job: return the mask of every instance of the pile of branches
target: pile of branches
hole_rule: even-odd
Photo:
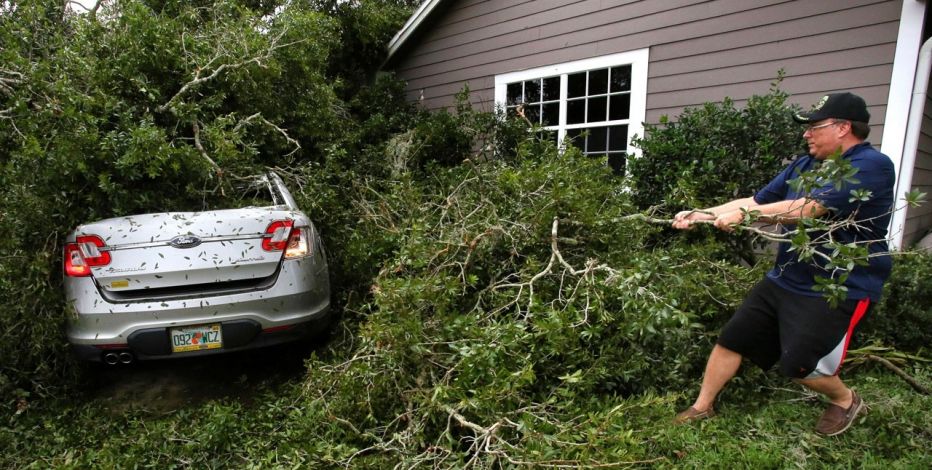
[[[632,413],[659,400],[670,400],[697,381],[714,332],[731,313],[748,285],[760,273],[735,264],[720,244],[701,236],[671,236],[670,230],[636,213],[619,179],[600,161],[585,157],[571,149],[561,155],[551,145],[529,138],[513,162],[492,162],[403,173],[392,183],[360,183],[354,203],[360,218],[355,235],[373,246],[396,247],[370,286],[370,296],[354,308],[355,328],[343,363],[311,362],[305,391],[311,407],[322,407],[345,441],[357,443],[331,462],[351,466],[397,464],[400,468],[426,465],[458,468],[524,464],[559,467],[653,460],[659,456],[643,455],[644,446],[625,437],[635,424]]]

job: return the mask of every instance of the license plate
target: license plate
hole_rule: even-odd
[[[220,348],[222,345],[221,324],[210,324],[184,327],[171,329],[170,334],[172,345],[172,351],[176,353],[183,352],[204,350]]]

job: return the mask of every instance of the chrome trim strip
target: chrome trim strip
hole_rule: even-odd
[[[161,247],[171,247],[169,239],[150,242],[146,242],[115,246],[106,246],[97,248],[101,251],[117,251],[131,249]],[[253,234],[220,236],[207,238],[202,238],[202,245],[208,243],[243,240],[268,238],[272,234],[256,233],[251,233]]]

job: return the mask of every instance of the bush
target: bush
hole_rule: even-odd
[[[630,159],[627,169],[634,203],[643,209],[653,206],[662,206],[665,212],[674,213],[680,210],[712,207],[736,198],[751,196],[779,173],[788,160],[804,148],[801,128],[792,119],[792,113],[798,109],[786,103],[788,95],[777,88],[783,72],[767,94],[751,96],[743,109],[737,109],[729,98],[720,103],[708,103],[696,108],[688,108],[674,121],[662,115],[660,125],[645,125],[645,137],[633,140],[633,145],[643,150],[641,158]],[[755,265],[756,259],[752,235],[715,233],[714,237],[731,247],[735,260]]]
[[[917,351],[921,348],[928,348],[932,341],[932,254],[911,254],[895,257],[893,271],[884,288],[884,297],[864,322],[863,333],[866,338],[906,351]]]
[[[743,109],[737,109],[729,98],[720,103],[707,103],[699,107],[686,109],[674,122],[663,115],[660,125],[646,125],[644,137],[635,140],[632,144],[642,150],[642,157],[630,160],[628,169],[635,203],[642,208],[663,204],[668,211],[714,206],[731,199],[752,195],[781,170],[787,159],[794,156],[805,148],[800,126],[792,120],[792,114],[797,108],[787,104],[787,94],[777,88],[778,80],[768,94],[751,96]]]
[[[513,160],[522,140],[526,144],[533,141],[526,139],[529,134],[527,121],[517,119],[503,119],[500,114],[473,110],[469,100],[470,91],[468,85],[455,95],[455,104],[453,112],[445,109],[433,112],[421,114],[420,118],[412,130],[412,149],[407,156],[413,169],[423,169],[430,163],[446,166],[458,165],[468,158],[478,161],[501,160],[509,161]]]

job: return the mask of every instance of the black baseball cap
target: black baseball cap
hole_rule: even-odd
[[[824,95],[812,110],[808,112],[795,113],[793,116],[794,120],[800,123],[808,123],[820,121],[826,119],[833,118],[859,122],[868,123],[870,118],[865,101],[860,97],[849,92]]]

